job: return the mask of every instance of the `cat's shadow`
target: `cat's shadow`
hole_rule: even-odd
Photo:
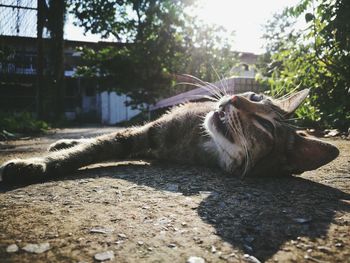
[[[292,176],[280,178],[273,177],[253,178],[233,178],[223,174],[219,171],[185,166],[169,166],[156,164],[147,167],[143,165],[139,166],[129,165],[94,168],[78,172],[78,174],[63,179],[70,180],[76,178],[98,177],[105,176],[117,178],[152,187],[159,190],[180,192],[184,195],[193,195],[205,192],[207,196],[200,204],[198,208],[198,215],[206,222],[215,227],[217,235],[227,242],[262,261],[269,259],[288,241],[295,240],[299,237],[307,237],[311,239],[326,236],[330,225],[337,211],[350,211],[350,205],[346,200],[350,200],[350,195],[339,190],[319,183]]]

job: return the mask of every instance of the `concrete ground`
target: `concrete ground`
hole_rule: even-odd
[[[300,176],[280,178],[231,178],[220,171],[205,168],[153,163],[143,160],[97,164],[68,175],[60,179],[24,186],[10,187],[0,186],[0,262],[92,262],[109,258],[113,262],[185,262],[190,258],[197,257],[209,262],[335,262],[350,262],[350,140],[334,139],[330,141],[339,147],[340,155],[335,161],[315,171],[305,173]],[[26,157],[43,154],[49,144],[58,139],[88,137],[112,131],[112,128],[59,129],[54,133],[44,136],[0,143],[0,162],[19,157]]]

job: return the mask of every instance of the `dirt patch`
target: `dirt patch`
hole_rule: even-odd
[[[120,162],[94,165],[57,180],[13,188],[0,187],[0,262],[93,262],[97,253],[111,251],[114,256],[111,262],[185,262],[191,256],[201,257],[207,262],[237,262],[258,260],[270,262],[350,262],[350,141],[335,139],[331,141],[340,148],[340,155],[334,162],[317,170],[297,177],[275,178],[266,177],[245,179],[231,178],[219,171],[196,167],[150,163],[144,161]],[[44,152],[49,143],[63,137],[69,138],[93,135],[105,132],[111,129],[67,129],[45,137],[2,143],[0,149],[0,162],[16,157],[29,157]],[[40,253],[31,253],[21,249],[31,243],[49,245],[49,249]],[[5,251],[12,244],[16,244],[20,250],[10,253]]]

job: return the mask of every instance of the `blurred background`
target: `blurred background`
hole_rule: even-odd
[[[9,138],[13,132],[32,132],[42,131],[54,126],[81,125],[85,123],[112,125],[124,125],[141,122],[157,116],[173,105],[190,100],[203,100],[209,92],[201,87],[213,83],[220,88],[235,93],[251,90],[279,97],[299,89],[310,88],[312,93],[304,106],[298,110],[295,124],[304,128],[328,129],[333,128],[340,132],[349,130],[350,124],[350,2],[346,0],[244,0],[32,0],[0,0],[0,138]]]

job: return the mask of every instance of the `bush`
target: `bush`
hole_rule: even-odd
[[[45,122],[40,120],[36,120],[30,113],[26,112],[14,113],[0,112],[0,132],[21,133],[31,134],[40,133],[45,131],[49,129],[49,125]]]
[[[324,128],[338,128],[346,131],[350,126],[350,49],[350,39],[349,35],[350,21],[350,2],[346,0],[337,0],[333,1],[321,0],[312,1],[308,0],[303,0],[295,6],[287,9],[280,15],[276,15],[267,25],[264,37],[267,41],[267,54],[263,57],[260,69],[260,81],[269,87],[272,95],[276,94],[283,95],[297,89],[311,88],[310,95],[306,104],[296,112],[301,123]],[[308,28],[301,30],[293,25],[299,19],[305,19]]]

